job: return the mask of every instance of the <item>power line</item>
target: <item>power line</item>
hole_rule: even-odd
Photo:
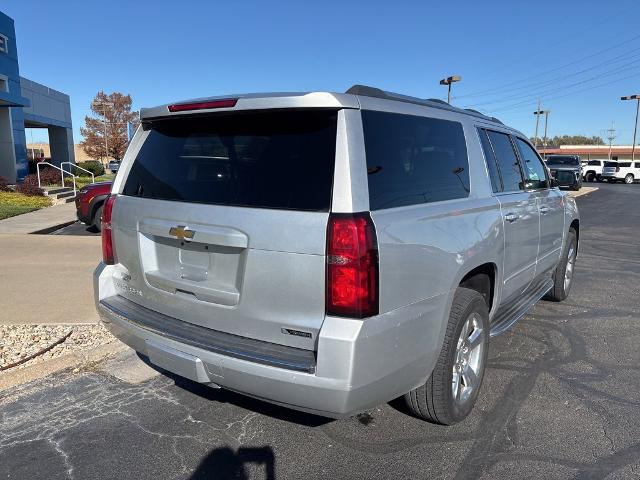
[[[535,77],[529,77],[504,84],[502,86],[494,87],[485,90],[457,96],[457,98],[463,98],[471,96],[476,96],[491,92],[499,91],[507,87],[531,80],[533,78],[537,78],[543,75],[561,70],[565,68],[579,63],[607,52],[634,41],[640,39],[640,35],[637,35],[629,39],[591,54],[557,67],[551,69],[536,73]]]
[[[478,106],[482,106],[502,103],[506,103],[510,100],[532,96],[538,97],[563,91],[564,90],[600,79],[608,77],[631,70],[637,69],[640,65],[639,63],[632,63],[632,64],[619,67],[616,69],[610,71],[609,73],[596,75],[586,79],[576,82],[547,90],[540,91],[532,88],[529,93],[521,93],[503,97],[498,100],[493,100],[467,105],[466,108],[474,108]]]
[[[512,68],[514,64],[519,64],[538,56],[545,54],[548,54],[549,50],[563,44],[569,39],[573,45],[576,43],[575,35],[574,31],[567,30],[569,33],[562,39],[544,47],[537,51],[510,62],[499,65],[492,69],[492,74],[503,71],[508,68]],[[581,31],[588,31],[589,32],[608,23],[612,20],[617,20],[624,14],[630,11],[635,13],[636,9],[635,5],[631,8],[625,8],[601,20],[592,23],[585,26]],[[493,78],[497,75],[489,75],[489,78]]]
[[[548,97],[544,100],[554,100],[577,94],[603,87],[622,81],[640,76],[640,72],[634,74],[616,79],[611,81],[581,89],[569,92],[565,94]],[[527,107],[534,105],[532,98],[510,105],[496,109],[489,109],[486,111],[491,113],[508,111],[520,108],[526,105]]]
[[[633,55],[629,55],[634,52],[640,51],[640,47],[637,47],[617,56],[599,63],[575,72],[528,85],[503,89],[501,89],[499,93],[482,95],[472,95],[456,96],[455,98],[467,97],[492,96],[512,91],[529,90],[533,88],[541,87],[555,83],[562,80],[576,76],[603,66],[607,67],[614,63],[621,61],[631,62],[636,59],[640,59],[640,53]]]

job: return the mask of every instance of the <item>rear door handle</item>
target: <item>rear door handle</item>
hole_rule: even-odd
[[[515,222],[519,217],[518,215],[513,213],[508,213],[510,214],[506,214],[504,217],[505,220],[511,223]]]
[[[548,207],[540,207],[540,210],[539,208],[540,213],[544,215],[545,214],[549,212],[550,210],[550,208]]]

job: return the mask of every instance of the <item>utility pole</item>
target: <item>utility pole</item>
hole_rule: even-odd
[[[451,87],[453,83],[461,81],[461,76],[455,75],[443,79],[439,81],[440,85],[446,85],[448,86],[448,90],[447,103],[450,104],[451,102]]]
[[[629,96],[621,97],[621,100],[637,100],[637,105],[634,130],[632,150],[632,162],[635,161],[635,155],[636,139],[638,124],[638,116],[640,112],[640,95],[631,95]]]
[[[542,148],[544,148],[544,153],[542,154],[542,158],[545,159],[547,158],[547,126],[549,123],[549,115],[551,112],[551,110],[540,110],[540,114],[544,114],[544,137],[542,140]]]
[[[538,100],[538,104],[537,111],[533,112],[536,117],[536,123],[534,139],[535,145],[536,151],[538,147],[538,134],[539,120],[539,116],[543,113],[541,109],[541,103],[539,99]]]
[[[612,143],[615,138],[616,138],[615,131],[615,123],[616,122],[612,121],[612,127],[606,131],[608,132],[609,148],[608,159],[611,160],[612,147]]]

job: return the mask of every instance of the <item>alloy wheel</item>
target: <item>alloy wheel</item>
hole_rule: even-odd
[[[484,330],[481,316],[474,311],[467,319],[462,328],[457,344],[454,360],[452,380],[452,396],[455,403],[461,405],[467,402],[471,398],[473,393],[479,386],[480,379],[484,368],[483,364],[486,332]]]

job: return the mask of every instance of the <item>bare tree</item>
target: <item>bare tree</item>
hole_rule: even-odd
[[[136,127],[139,123],[139,112],[131,111],[132,99],[130,95],[125,95],[119,92],[109,94],[99,91],[91,104],[91,109],[95,116],[85,116],[85,125],[80,131],[84,139],[80,144],[85,152],[91,157],[105,161],[109,158],[120,160],[124,156],[128,143],[128,124],[132,123]]]

